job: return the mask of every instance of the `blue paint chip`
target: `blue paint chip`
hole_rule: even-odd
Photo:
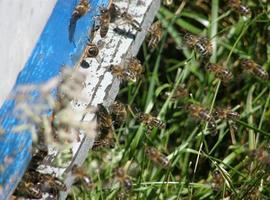
[[[70,42],[68,36],[68,28],[71,15],[78,1],[70,0],[58,0],[46,25],[28,61],[18,76],[13,91],[15,91],[18,86],[26,84],[39,84],[47,81],[58,74],[63,66],[74,66],[79,59],[82,53],[88,38],[89,29],[91,29],[94,21],[94,16],[99,15],[99,8],[105,5],[108,5],[108,0],[90,0],[90,11],[84,16],[77,21],[74,37],[75,44]],[[11,132],[12,128],[13,127],[22,123],[15,117],[14,112],[15,102],[12,100],[6,100],[0,110],[0,117],[2,126],[6,132],[0,136],[0,199],[7,199],[11,195],[24,173],[31,158],[31,154],[32,140],[30,132],[14,133]]]

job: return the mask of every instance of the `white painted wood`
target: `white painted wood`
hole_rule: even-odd
[[[78,65],[76,69],[86,74],[85,88],[81,92],[83,97],[88,101],[82,102],[76,101],[72,102],[75,110],[80,111],[85,109],[89,106],[95,106],[102,102],[105,106],[109,106],[115,99],[119,90],[120,80],[113,76],[108,68],[112,64],[123,64],[126,58],[136,56],[149,28],[160,5],[160,0],[139,0],[137,1],[129,1],[132,2],[129,6],[128,12],[141,24],[142,31],[137,32],[129,25],[121,22],[121,19],[115,23],[110,25],[109,32],[105,38],[101,39],[98,31],[93,41],[95,43],[104,43],[104,47],[101,49],[99,54],[100,60],[95,58],[89,58],[85,61],[89,62],[90,67],[86,69],[82,68]],[[73,179],[70,171],[73,165],[82,165],[87,156],[88,152],[92,147],[96,133],[90,133],[91,137],[85,137],[81,132],[81,140],[78,142],[74,142],[72,150],[73,156],[68,165],[68,167],[58,167],[48,164],[39,166],[39,170],[43,173],[52,173],[59,177],[63,176],[67,177],[65,182],[68,188],[71,187]],[[130,30],[135,35],[135,39],[120,35],[112,30],[116,27],[126,30]],[[90,113],[86,115],[78,117],[78,120],[87,121],[92,121],[96,116]],[[115,1],[120,8],[125,9],[128,5],[128,0],[122,1]],[[60,199],[66,199],[67,193],[65,192],[60,192]],[[51,149],[52,155],[49,155],[50,158],[56,152]]]
[[[52,11],[57,0],[0,0],[0,32],[1,30],[0,39],[0,64],[1,62],[0,71],[0,89],[1,93],[0,98],[0,106],[1,106],[14,85],[18,74],[24,66],[28,59]]]

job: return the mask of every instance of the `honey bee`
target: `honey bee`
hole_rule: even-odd
[[[111,20],[110,10],[104,7],[101,7],[100,10],[101,15],[100,16],[100,34],[101,38],[104,38],[107,34],[109,29],[109,25]]]
[[[75,178],[75,182],[80,183],[81,183],[87,188],[91,188],[93,187],[93,183],[90,177],[89,176],[82,167],[77,167],[79,166],[75,165],[72,168],[72,174]]]
[[[231,108],[227,107],[229,108],[216,108],[214,112],[214,115],[218,118],[222,120],[234,120],[232,121],[239,119],[240,115],[239,113],[231,110]]]
[[[210,72],[213,72],[215,74],[216,78],[220,79],[224,84],[226,84],[232,80],[233,76],[231,72],[227,69],[217,64],[214,64],[210,63],[206,66],[206,70]]]
[[[139,121],[146,125],[149,131],[153,131],[151,130],[155,127],[159,129],[164,129],[166,125],[165,123],[160,120],[156,117],[152,116],[151,114],[139,112],[137,115],[137,117],[138,121]]]
[[[229,0],[228,3],[229,6],[233,9],[239,12],[244,15],[248,15],[250,14],[250,10],[247,6],[242,4],[241,1],[242,0]]]
[[[125,69],[123,66],[119,65],[111,65],[110,67],[110,71],[113,72],[111,73],[120,79],[126,81],[136,82],[137,78],[136,80],[137,76],[136,78],[136,73],[135,73],[128,69]]]
[[[128,69],[129,70],[134,73],[135,73],[136,77],[138,78],[144,71],[144,69],[140,61],[141,60],[136,59],[138,58],[133,57],[131,58],[129,58],[127,63]]]
[[[98,105],[97,118],[98,128],[100,133],[99,134],[98,138],[94,143],[92,149],[97,149],[101,147],[108,147],[106,146],[113,147],[114,145],[114,131],[112,118],[105,107],[101,104]]]
[[[121,17],[127,24],[131,25],[131,27],[137,31],[141,31],[142,30],[140,26],[141,26],[139,22],[133,18],[131,14],[130,15],[127,11],[123,11],[125,12],[122,12],[120,16],[121,16]]]
[[[200,120],[208,122],[208,127],[210,131],[212,134],[216,134],[217,130],[217,126],[215,121],[212,115],[210,115],[209,111],[205,109],[198,105],[192,104],[188,104],[186,107],[186,109],[190,114],[192,116],[199,119]]]
[[[127,113],[128,115],[127,111],[126,106],[122,103],[118,101],[116,101],[110,106],[110,110],[112,114],[115,119],[115,121],[122,122],[126,119],[127,119]]]
[[[212,173],[212,182],[211,186],[214,191],[217,191],[221,190],[224,184],[224,180],[225,181],[220,171],[216,170]]]
[[[89,0],[81,0],[79,4],[75,7],[75,9],[72,14],[69,25],[69,41],[72,41],[73,39],[74,34],[76,26],[76,22],[90,10],[90,5],[88,1]]]
[[[132,184],[133,186],[131,178],[128,176],[123,168],[117,168],[115,171],[115,176],[116,178],[126,190],[131,190],[132,188]]]
[[[267,71],[263,69],[263,67],[259,65],[252,60],[248,59],[245,59],[241,60],[241,65],[245,71],[246,71],[255,75],[264,80],[268,80],[269,79],[269,75]]]
[[[32,158],[30,163],[29,165],[29,169],[34,170],[36,170],[39,165],[41,164],[44,159],[48,154],[48,149],[46,148],[39,149],[37,148],[36,147],[35,152],[33,152]]]
[[[189,33],[186,33],[184,36],[184,40],[188,47],[192,48],[196,48],[194,49],[199,52],[202,57],[210,57],[212,53],[213,49],[211,41],[206,37],[200,37],[193,35]]]
[[[184,86],[178,85],[180,86],[177,86],[173,94],[172,95],[172,100],[178,100],[180,99],[188,96],[188,91]],[[168,95],[171,93],[165,93]]]
[[[121,11],[119,7],[113,3],[110,5],[109,11],[110,13],[110,22],[115,22],[117,18],[119,18],[121,15]]]
[[[30,176],[36,176],[37,181],[38,179],[38,184],[41,189],[42,192],[55,193],[55,191],[66,191],[67,189],[66,185],[60,180],[56,177],[53,176],[49,174],[43,174],[35,171],[34,173],[32,172],[31,171],[32,175]]]
[[[28,180],[22,180],[18,185],[14,193],[14,195],[21,197],[23,197],[33,199],[41,199],[42,197],[42,193],[40,189],[39,189],[37,185],[36,185],[32,182]]]
[[[149,159],[156,164],[162,167],[163,168],[168,168],[170,164],[170,163],[167,157],[163,154],[157,149],[153,147],[146,147],[145,149],[145,153],[148,158]]]
[[[162,37],[163,33],[162,27],[162,23],[160,21],[156,21],[156,22],[152,24],[149,30],[149,36],[148,36],[149,38],[148,47],[152,49],[156,48],[157,45],[160,41]]]
[[[269,165],[270,163],[270,153],[261,147],[262,148],[255,149],[249,152],[249,156],[254,159],[266,165]]]
[[[97,57],[97,56],[99,53],[99,49],[97,45],[93,43],[88,43],[85,51],[85,57],[88,58],[92,58]]]

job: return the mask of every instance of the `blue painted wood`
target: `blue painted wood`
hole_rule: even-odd
[[[99,6],[108,6],[108,0],[90,0],[91,7],[89,12],[79,20],[77,22],[74,38],[74,43],[71,43],[68,38],[68,28],[71,15],[78,2],[75,0],[58,0],[52,13],[28,61],[18,76],[16,83],[12,90],[16,90],[19,85],[25,84],[42,83],[59,74],[60,70],[63,65],[72,66],[78,61],[82,53],[88,38],[89,29],[92,27],[94,16],[99,15]],[[11,132],[12,127],[21,123],[18,119],[16,119],[13,112],[15,104],[13,100],[6,100],[0,110],[0,119],[2,119],[1,124],[5,131],[5,133],[0,136],[0,199],[7,199],[12,193],[22,176],[31,158],[31,151],[32,141],[30,132],[14,133]]]

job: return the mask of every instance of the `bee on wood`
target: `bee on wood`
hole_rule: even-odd
[[[241,1],[242,0],[229,0],[228,3],[229,7],[230,7],[234,10],[242,14],[243,15],[249,15],[251,13],[249,7],[246,7],[248,6],[242,4]]]
[[[131,14],[130,15],[127,11],[123,11],[125,12],[122,12],[120,16],[121,16],[121,17],[127,24],[131,25],[131,27],[137,31],[142,31],[141,26],[141,25],[138,21],[133,18]]]
[[[97,45],[93,43],[88,43],[85,51],[85,57],[88,58],[92,58],[97,57],[97,56],[99,53],[99,49]]]
[[[23,180],[25,179],[21,180],[16,189],[14,193],[15,196],[27,198],[34,199],[41,199],[42,197],[42,192],[37,185],[36,185],[32,182],[28,180]]]
[[[33,153],[31,161],[29,165],[29,169],[34,170],[36,170],[39,165],[41,164],[44,159],[48,154],[48,150],[46,146],[45,148],[39,149],[37,147]]]
[[[107,34],[109,29],[109,25],[111,20],[110,10],[104,7],[101,7],[100,10],[101,15],[100,16],[100,34],[101,38],[104,38]]]
[[[69,40],[70,42],[73,41],[73,38],[76,26],[77,21],[83,16],[90,10],[90,5],[88,1],[89,0],[81,0],[79,4],[75,7],[75,9],[72,14],[69,25]]]
[[[232,80],[233,76],[231,72],[227,69],[221,66],[221,65],[209,63],[206,67],[206,70],[210,72],[213,72],[214,73],[216,78],[220,79],[225,85]]]
[[[97,116],[97,120],[99,132],[99,135],[96,141],[94,142],[92,150],[93,149],[97,149],[101,147],[114,147],[114,131],[112,118],[105,107],[101,104],[99,104],[98,107]]]
[[[225,181],[220,171],[216,170],[214,172],[213,170],[212,177],[212,181],[211,186],[214,191],[220,191],[222,189],[225,182]]]
[[[67,189],[66,185],[60,180],[56,177],[53,176],[49,174],[44,174],[37,172],[31,173],[33,173],[32,176],[36,176],[37,180],[38,178],[38,182],[37,184],[41,189],[42,192],[55,193],[58,191],[66,191]]]
[[[125,105],[119,101],[115,101],[110,107],[110,110],[112,114],[113,118],[115,118],[115,121],[120,122],[124,122],[127,118],[127,114],[128,116],[127,110]]]
[[[167,157],[163,154],[157,149],[153,147],[146,147],[145,149],[145,153],[149,160],[150,160],[159,166],[163,168],[168,168],[170,164],[170,163]]]
[[[117,168],[115,171],[115,176],[116,178],[120,183],[126,190],[131,190],[132,188],[132,184],[133,186],[131,178],[127,175],[125,170],[122,168]]]
[[[136,82],[137,78],[136,73],[128,69],[125,69],[123,66],[119,65],[111,65],[110,68],[111,73],[118,78],[122,80],[127,81]]]
[[[162,23],[160,21],[156,21],[156,22],[152,24],[149,30],[149,32],[148,39],[149,37],[148,47],[152,49],[156,48],[157,45],[160,41],[162,37],[163,33]]]
[[[269,75],[267,71],[263,69],[263,67],[259,65],[252,60],[248,59],[245,59],[241,60],[241,65],[245,71],[248,71],[246,72],[251,73],[260,78],[264,80],[268,80],[269,79]]]
[[[118,19],[121,15],[121,10],[116,4],[112,3],[109,8],[110,18],[110,22],[112,23],[116,21],[116,19]]]
[[[193,35],[189,33],[186,33],[184,36],[184,40],[188,47],[193,48],[203,57],[209,58],[212,54],[213,49],[211,41],[206,37],[200,37]]]
[[[139,112],[137,115],[137,118],[139,122],[141,122],[147,126],[148,130],[148,131],[152,131],[154,127],[158,128],[159,129],[164,129],[166,126],[166,124],[156,117],[152,116],[151,114]]]
[[[76,165],[74,165],[71,172],[72,174],[75,178],[75,183],[80,183],[87,188],[89,188],[89,189],[93,187],[93,183],[90,177],[83,168]]]
[[[208,110],[201,107],[201,106],[193,104],[189,104],[186,106],[186,110],[190,113],[190,115],[202,121],[208,122],[208,126],[209,130],[212,134],[216,134],[217,130],[217,126],[213,116],[211,115],[210,114]]]

